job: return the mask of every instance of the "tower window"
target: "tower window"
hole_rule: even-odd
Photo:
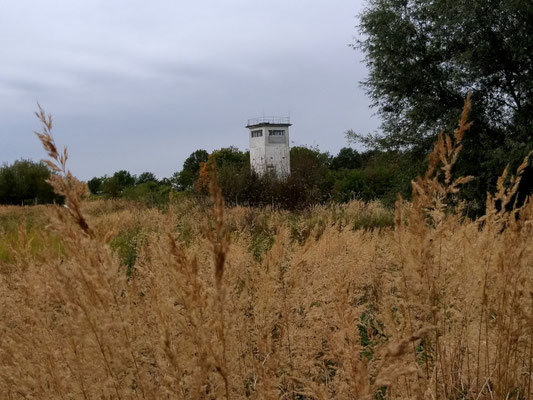
[[[283,130],[269,130],[269,136],[283,136],[285,135],[285,131]]]
[[[258,137],[262,137],[263,135],[263,134],[262,130],[253,130],[255,131],[251,131],[251,137],[253,138]]]

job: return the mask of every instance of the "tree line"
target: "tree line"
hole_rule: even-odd
[[[205,198],[207,194],[207,181],[201,173],[210,158],[216,165],[217,182],[228,205],[271,206],[289,209],[302,209],[315,204],[331,202],[346,202],[355,199],[365,201],[378,200],[391,207],[399,193],[405,198],[410,198],[411,180],[424,171],[428,162],[415,150],[386,150],[372,149],[360,152],[350,147],[344,147],[335,156],[315,148],[299,146],[290,148],[291,174],[284,180],[280,180],[273,174],[258,175],[251,170],[249,152],[232,147],[215,150],[210,154],[205,150],[195,150],[185,161],[181,170],[166,178],[158,179],[152,172],[144,172],[136,176],[125,170],[120,170],[109,176],[94,177],[86,182],[93,198],[121,198],[142,202],[150,206],[164,205],[169,199],[170,191],[180,192],[184,195]],[[0,204],[23,204],[62,203],[62,198],[54,194],[46,180],[51,173],[45,164],[20,159],[11,165],[5,164],[0,170]],[[478,214],[476,203],[468,204],[468,211],[474,215]],[[526,179],[524,194],[530,193],[531,181]],[[471,193],[467,192],[466,200],[470,201]],[[476,202],[483,199],[475,198]]]
[[[257,176],[250,171],[248,154],[232,147],[218,150],[211,155],[216,161],[219,184],[228,202],[252,204],[276,203],[288,207],[298,207],[331,200],[345,201],[351,198],[369,199],[378,198],[390,204],[398,192],[409,197],[410,181],[425,169],[428,155],[439,132],[454,131],[467,93],[471,93],[472,107],[469,117],[473,124],[462,142],[463,149],[453,171],[456,176],[469,175],[475,178],[461,191],[461,197],[468,205],[468,212],[473,216],[483,212],[487,193],[494,192],[500,175],[507,165],[513,170],[533,151],[533,2],[524,0],[474,0],[466,2],[459,0],[440,1],[428,0],[368,0],[358,24],[362,37],[352,46],[363,51],[369,71],[368,78],[362,82],[382,122],[379,135],[351,131],[347,133],[348,139],[359,143],[366,150],[360,153],[350,148],[344,148],[335,157],[312,148],[298,147],[291,149],[291,176],[283,183],[270,176]],[[158,181],[152,173],[144,173],[136,177],[124,170],[107,177],[93,178],[88,183],[92,193],[109,197],[148,198],[154,202],[165,197],[171,189],[201,194],[201,187],[195,187],[201,167],[209,156],[205,150],[196,150],[185,162],[182,169],[169,178]],[[0,202],[11,204],[53,201],[53,196],[42,182],[29,189],[32,179],[45,173],[44,166],[29,166],[28,161],[22,160],[11,166],[4,165],[0,173]],[[530,164],[525,170],[516,198],[518,204],[533,193],[533,169]]]
[[[280,180],[274,175],[259,176],[250,169],[249,153],[233,147],[223,148],[209,153],[205,150],[196,150],[184,161],[182,169],[168,178],[158,179],[152,172],[144,172],[136,176],[126,170],[120,170],[109,176],[94,177],[86,182],[91,195],[96,198],[122,198],[142,201],[152,206],[167,202],[170,190],[203,197],[207,192],[205,184],[200,178],[202,167],[210,158],[216,162],[218,183],[228,204],[271,205],[293,209],[330,201],[344,202],[353,199],[365,200],[380,199],[387,203],[392,203],[398,191],[406,192],[410,175],[405,175],[405,154],[390,151],[384,152],[375,150],[360,152],[348,147],[343,148],[334,156],[318,148],[291,147],[291,175],[285,180]],[[4,164],[0,171],[0,204],[38,204],[62,201],[46,182],[51,173],[45,163],[20,160],[10,165]]]
[[[388,203],[393,202],[398,190],[404,191],[407,180],[397,175],[399,163],[405,156],[399,152],[382,152],[373,150],[361,153],[350,147],[342,148],[335,157],[318,149],[299,146],[291,148],[291,175],[285,180],[280,180],[274,174],[259,176],[250,169],[249,152],[240,150],[234,147],[223,148],[209,153],[202,149],[194,151],[184,162],[182,169],[169,177],[158,181],[152,173],[146,172],[136,177],[125,170],[117,171],[111,176],[95,177],[87,182],[92,194],[107,197],[120,197],[157,203],[164,202],[170,190],[201,196],[207,194],[207,188],[201,177],[201,170],[210,158],[216,163],[217,180],[227,203],[257,206],[268,204],[290,209],[303,208],[310,205],[330,201],[347,201],[351,199],[371,200],[380,199]]]

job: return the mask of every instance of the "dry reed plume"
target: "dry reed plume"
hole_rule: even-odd
[[[48,165],[57,173],[50,181],[56,191],[64,196],[67,207],[40,207],[46,214],[36,226],[20,223],[0,230],[1,333],[0,338],[0,398],[11,399],[123,399],[278,398],[309,399],[530,399],[533,346],[533,204],[529,201],[517,208],[513,201],[527,158],[512,178],[506,169],[494,194],[488,197],[485,217],[473,221],[465,218],[455,196],[469,177],[453,178],[453,171],[468,124],[467,119],[470,102],[469,97],[455,134],[438,136],[426,175],[413,182],[413,202],[397,201],[393,228],[359,229],[361,218],[387,218],[388,212],[375,204],[353,203],[316,207],[296,220],[285,212],[241,207],[226,209],[213,176],[217,171],[208,168],[212,206],[207,210],[192,202],[170,200],[168,210],[150,209],[124,202],[84,202],[88,190],[66,169],[67,151],[59,152],[51,135],[52,119],[39,108],[43,131],[37,134],[50,158]],[[0,214],[26,221],[17,207],[5,208]]]

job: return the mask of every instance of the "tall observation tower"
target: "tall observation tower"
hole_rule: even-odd
[[[276,174],[277,177],[284,179],[290,174],[289,128],[291,126],[289,117],[261,117],[248,120],[246,128],[249,128],[250,146],[250,161],[252,170],[261,175],[268,173]]]

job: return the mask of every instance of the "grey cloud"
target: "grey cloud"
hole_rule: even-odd
[[[4,127],[0,129],[0,161],[12,161],[20,157],[40,158],[44,156],[30,130],[39,128],[32,114],[37,100],[57,119],[54,134],[58,143],[68,144],[71,152],[71,170],[83,179],[125,168],[137,174],[148,169],[160,176],[168,176],[180,168],[184,159],[197,148],[213,149],[233,145],[246,149],[248,144],[245,121],[261,114],[291,114],[293,124],[290,137],[295,143],[316,145],[333,152],[345,145],[344,131],[353,128],[363,132],[375,130],[377,123],[357,82],[365,77],[366,70],[359,62],[361,55],[347,47],[354,34],[355,16],[362,4],[338,0],[251,1],[245,0],[206,1],[197,4],[162,0],[148,3],[143,1],[83,2],[54,1],[46,8],[36,0],[25,2],[8,2],[0,16],[0,37],[4,37],[0,53],[0,114]]]
[[[0,78],[0,87],[10,90],[26,92],[32,93],[36,94],[44,92],[50,87],[42,82],[35,81],[30,78],[25,79],[22,77],[19,78],[15,78],[5,79]]]

